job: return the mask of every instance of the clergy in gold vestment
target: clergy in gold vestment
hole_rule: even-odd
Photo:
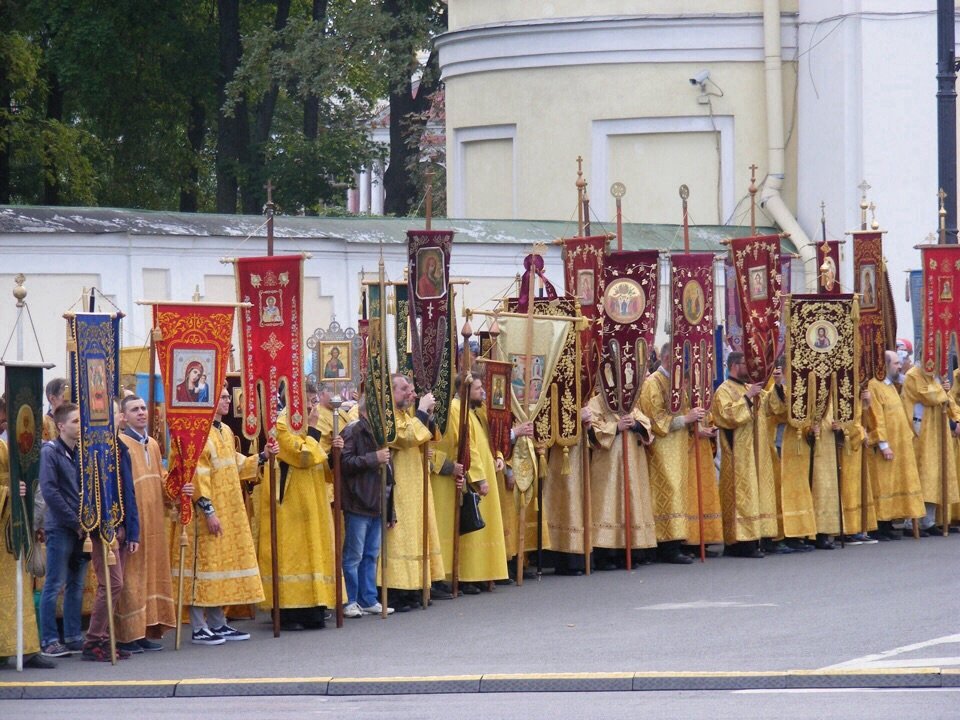
[[[501,493],[501,505],[507,557],[512,558],[517,555],[520,517],[520,507],[524,506],[523,551],[528,552],[537,550],[537,504],[539,475],[543,466],[547,465],[547,458],[538,454],[533,440],[534,432],[533,421],[527,421],[514,426],[511,432],[511,438],[514,444],[513,452],[503,473],[497,473],[500,477],[498,488]],[[552,548],[549,533],[549,513],[544,509],[542,523],[542,548],[548,550]]]
[[[865,390],[861,392],[861,404],[856,410],[854,422],[844,430],[844,439],[841,455],[841,488],[843,503],[844,533],[858,541],[868,540],[865,533],[878,529],[872,491],[866,459],[866,450],[864,446],[866,435],[863,425],[863,414],[872,401],[869,391]]]
[[[669,562],[683,564],[692,560],[681,552],[681,544],[689,538],[691,527],[696,526],[696,542],[699,543],[699,524],[697,520],[697,460],[691,440],[706,412],[701,408],[693,408],[681,413],[670,413],[670,370],[663,365],[648,376],[641,388],[640,405],[644,414],[649,418],[654,439],[648,449],[651,491],[653,499],[657,541],[662,558]],[[718,498],[712,456],[707,464],[702,454],[700,460],[700,478],[705,512],[710,499]],[[661,357],[669,357],[669,345],[661,349]],[[702,438],[699,444],[709,446],[709,438]],[[693,524],[689,518],[692,508]]]
[[[421,398],[415,414],[411,414],[416,399],[414,386],[404,375],[393,375],[393,390],[396,426],[396,440],[389,445],[395,482],[394,499],[397,523],[387,531],[389,588],[407,592],[391,595],[395,607],[399,610],[405,607],[419,606],[422,595],[411,591],[423,589],[423,457],[433,437],[430,427],[436,402],[431,392]],[[444,579],[444,565],[441,553],[432,490],[427,495],[428,582]]]
[[[652,439],[649,420],[637,403],[631,414],[619,417],[608,409],[604,401],[598,394],[587,403],[589,423],[588,434],[592,448],[591,463],[592,540],[595,548],[626,549],[626,539],[624,509],[624,466],[629,470],[631,549],[652,548],[656,547],[656,534],[646,452],[644,448]],[[618,561],[617,555],[602,552],[609,558],[605,566]],[[626,448],[627,456],[624,460],[623,434],[627,437]],[[598,557],[598,568],[605,564]]]
[[[460,539],[459,580],[467,584],[508,578],[499,493],[496,480],[496,464],[486,432],[477,412],[483,401],[484,390],[480,379],[474,379],[470,391],[470,408],[468,420],[469,442],[471,465],[466,477],[481,494],[480,511],[485,523],[485,529],[463,535]],[[452,568],[453,524],[460,423],[461,400],[458,396],[451,401],[446,431],[437,446],[433,462],[438,471],[432,478],[432,484],[444,567],[449,574]],[[462,377],[457,378],[458,392],[462,385]]]
[[[333,389],[330,383],[318,382],[317,386],[320,399],[316,427],[320,432],[320,447],[329,456],[331,452],[333,433]],[[355,401],[344,402],[338,410],[338,428],[341,433],[345,427],[359,418],[358,405]],[[332,469],[329,464],[322,465],[327,481],[326,485],[329,504],[333,502],[333,478]]]
[[[912,420],[915,436],[913,444],[926,512],[926,516],[921,522],[921,527],[926,530],[935,523],[942,524],[942,511],[945,482],[947,505],[960,501],[960,490],[958,486],[955,454],[952,450],[948,422],[960,420],[960,411],[948,392],[951,388],[949,379],[945,378],[942,385],[938,378],[923,371],[919,365],[914,365],[906,374],[901,394],[905,412]]]
[[[127,555],[124,561],[122,590],[115,602],[117,640],[127,651],[158,650],[162,647],[153,641],[161,638],[164,632],[176,626],[175,607],[171,578],[171,569],[166,536],[168,521],[166,514],[162,481],[164,473],[159,445],[153,437],[147,437],[147,406],[143,399],[131,394],[121,401],[121,411],[126,428],[119,436],[128,449],[131,460],[137,506],[140,524],[140,547],[138,552]]]
[[[586,451],[587,433],[583,433],[579,442],[565,453],[564,448],[557,445],[551,448],[548,459],[548,479],[544,482],[544,516],[549,519],[548,529],[552,548],[557,554],[556,574],[565,575],[582,575],[585,567],[584,555],[584,495],[582,455]]]
[[[869,477],[872,485],[879,533],[889,538],[899,538],[893,530],[892,521],[901,518],[919,518],[925,515],[921,485],[913,448],[913,430],[900,397],[893,383],[900,373],[900,359],[894,351],[886,351],[886,378],[882,381],[872,378],[868,385],[870,400],[869,407],[864,417],[864,424],[867,431]]]
[[[720,486],[726,553],[737,556],[762,557],[758,542],[762,537],[775,537],[778,531],[772,465],[769,454],[757,445],[767,432],[767,427],[755,427],[755,413],[764,399],[763,390],[759,384],[748,384],[747,368],[742,353],[734,351],[729,354],[727,364],[730,377],[715,390],[711,410],[712,423],[719,428],[721,455]],[[765,419],[766,411],[759,415]]]
[[[319,412],[319,396],[316,385],[308,381],[304,387],[308,414],[304,433],[290,431],[286,412],[281,413],[276,425],[279,448],[279,465],[277,517],[279,588],[279,603],[282,627],[286,630],[318,629],[324,627],[325,608],[336,607],[336,599],[333,513],[327,498],[327,474],[328,456],[321,446],[321,432],[316,428]],[[264,593],[263,610],[273,607],[269,492],[266,485],[261,485],[259,516],[258,558]],[[342,448],[343,438],[330,439],[330,443]]]
[[[192,523],[186,528],[187,541],[184,577],[184,604],[189,605],[194,644],[221,644],[225,634],[236,633],[231,639],[248,639],[249,635],[230,629],[223,614],[223,606],[261,602],[264,597],[255,550],[240,483],[257,480],[260,461],[276,456],[280,445],[272,438],[259,456],[244,457],[235,450],[234,434],[220,419],[230,411],[231,395],[224,387],[221,391],[213,424],[207,442],[198,462],[193,493],[194,510]],[[180,529],[178,525],[171,536],[171,558],[175,587],[179,576],[178,563]],[[216,632],[227,627],[224,633]]]
[[[17,651],[16,584],[17,563],[12,553],[4,546],[0,546],[0,658],[15,656]],[[25,666],[31,666],[32,657],[40,652],[37,624],[33,601],[32,577],[27,573],[25,561],[22,568],[23,586],[22,598],[23,616],[23,649]],[[11,501],[16,502],[20,499],[10,497],[9,458],[7,445],[0,439],[0,531],[6,528],[11,521]],[[37,661],[46,666],[45,659],[41,658]],[[25,493],[25,485],[21,485]]]

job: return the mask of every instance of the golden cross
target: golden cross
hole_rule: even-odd
[[[757,168],[759,167],[755,164],[752,164],[748,167],[751,171],[751,183],[755,182],[755,177]]]
[[[872,186],[868,184],[865,178],[858,186],[862,193],[862,196],[865,197],[867,192]]]
[[[941,186],[937,194],[940,201],[940,209],[943,210],[944,208],[944,201],[947,195]]]

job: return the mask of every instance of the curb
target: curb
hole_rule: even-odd
[[[197,678],[177,680],[61,682],[0,682],[0,700],[27,699],[89,699],[309,695],[335,696],[555,692],[612,692],[822,689],[837,688],[899,688],[906,689],[960,687],[960,670],[933,668],[902,669],[754,671],[744,672],[634,672],[518,674],[498,674],[447,676],[361,678],[308,677],[298,678]]]

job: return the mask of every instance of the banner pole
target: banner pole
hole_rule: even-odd
[[[280,598],[277,517],[277,482],[275,465],[273,459],[268,458],[268,485],[270,494],[269,511],[270,526],[272,611],[272,620],[273,638],[280,637]],[[274,220],[275,206],[272,199],[272,182],[268,179],[266,186],[267,194],[266,212],[267,216],[267,257],[274,256]],[[276,398],[267,397],[268,392],[265,387],[262,408],[264,416],[268,417],[273,411],[273,406],[276,402]],[[270,442],[268,436],[265,441]]]
[[[334,561],[335,566],[336,628],[342,628],[344,621],[344,609],[342,599],[343,586],[342,565],[342,510],[341,505],[342,499],[341,476],[341,450],[337,447],[332,447],[334,485],[333,490]],[[339,437],[339,410],[342,404],[342,399],[338,394],[333,396],[331,403],[333,407],[333,438]]]
[[[385,423],[386,419],[386,395],[389,379],[385,370],[388,357],[387,352],[387,302],[385,286],[385,277],[384,262],[381,248],[378,271],[380,298],[380,346],[383,357],[379,367],[381,392],[378,398],[380,405],[380,417],[386,431]],[[386,465],[380,465],[381,514],[381,618],[385,620],[388,616],[388,539],[387,534],[389,505],[387,501],[387,470]]]
[[[23,562],[24,552],[17,553],[16,564],[16,668],[17,672],[23,672],[24,639]],[[24,275],[17,275],[17,285],[12,293],[17,300],[16,341],[16,357],[18,362],[22,362],[24,353],[23,340],[22,315],[25,304],[26,290],[23,286]],[[13,500],[11,496],[11,515],[12,517]],[[12,397],[7,402],[12,402]]]

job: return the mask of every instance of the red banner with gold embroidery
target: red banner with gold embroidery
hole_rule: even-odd
[[[513,367],[511,362],[492,360],[484,358],[480,361],[483,365],[482,378],[486,394],[485,402],[490,446],[494,455],[500,453],[507,459],[512,453],[511,430],[512,422],[510,385]]]
[[[265,435],[273,431],[277,417],[277,400],[280,381],[284,381],[290,429],[297,433],[303,428],[303,384],[302,289],[303,255],[240,258],[236,262],[238,300],[252,305],[241,310],[240,335],[244,397],[244,435],[251,439],[259,435],[262,415],[258,411],[258,387],[262,390],[267,407],[263,408],[262,416]]]
[[[840,263],[840,250],[841,240],[827,240],[815,243],[818,284],[818,294],[838,294],[842,293],[839,273]]]
[[[778,350],[782,321],[782,271],[779,235],[734,238],[730,242],[732,260],[737,288],[737,297],[743,329],[742,350],[744,354],[750,381],[756,383],[765,383],[772,373]]]
[[[714,255],[710,253],[693,254],[677,254],[672,257],[671,284],[671,356],[661,360],[670,371],[670,412],[677,413],[685,406],[707,408],[711,402],[715,372],[714,329]]]
[[[600,380],[601,393],[609,410],[621,416],[632,411],[637,395],[646,375],[649,355],[656,331],[657,313],[659,251],[617,251],[606,256],[604,271],[602,350]]]
[[[153,313],[155,342],[164,388],[166,418],[170,436],[169,471],[165,479],[165,490],[170,499],[178,503],[181,523],[188,524],[192,518],[192,498],[182,495],[183,484],[193,483],[197,462],[205,447],[220,395],[225,382],[234,322],[234,309],[232,305],[217,306],[185,304],[154,304]]]
[[[960,315],[960,293],[957,289],[960,278],[960,245],[938,245],[921,247],[923,275],[923,369],[926,373],[944,378],[950,378],[949,357],[952,345],[958,348],[958,319]]]
[[[883,256],[881,231],[856,231],[852,233],[853,241],[854,291],[859,294],[860,371],[859,376],[861,384],[866,384],[872,377],[881,380],[886,376],[884,351],[895,348],[896,318]]]
[[[566,238],[562,240],[563,248],[565,291],[568,296],[579,300],[581,313],[589,323],[580,333],[581,363],[581,387],[588,393],[595,385],[595,378],[601,354],[600,339],[602,325],[604,281],[603,269],[608,239],[606,235],[586,237]]]

